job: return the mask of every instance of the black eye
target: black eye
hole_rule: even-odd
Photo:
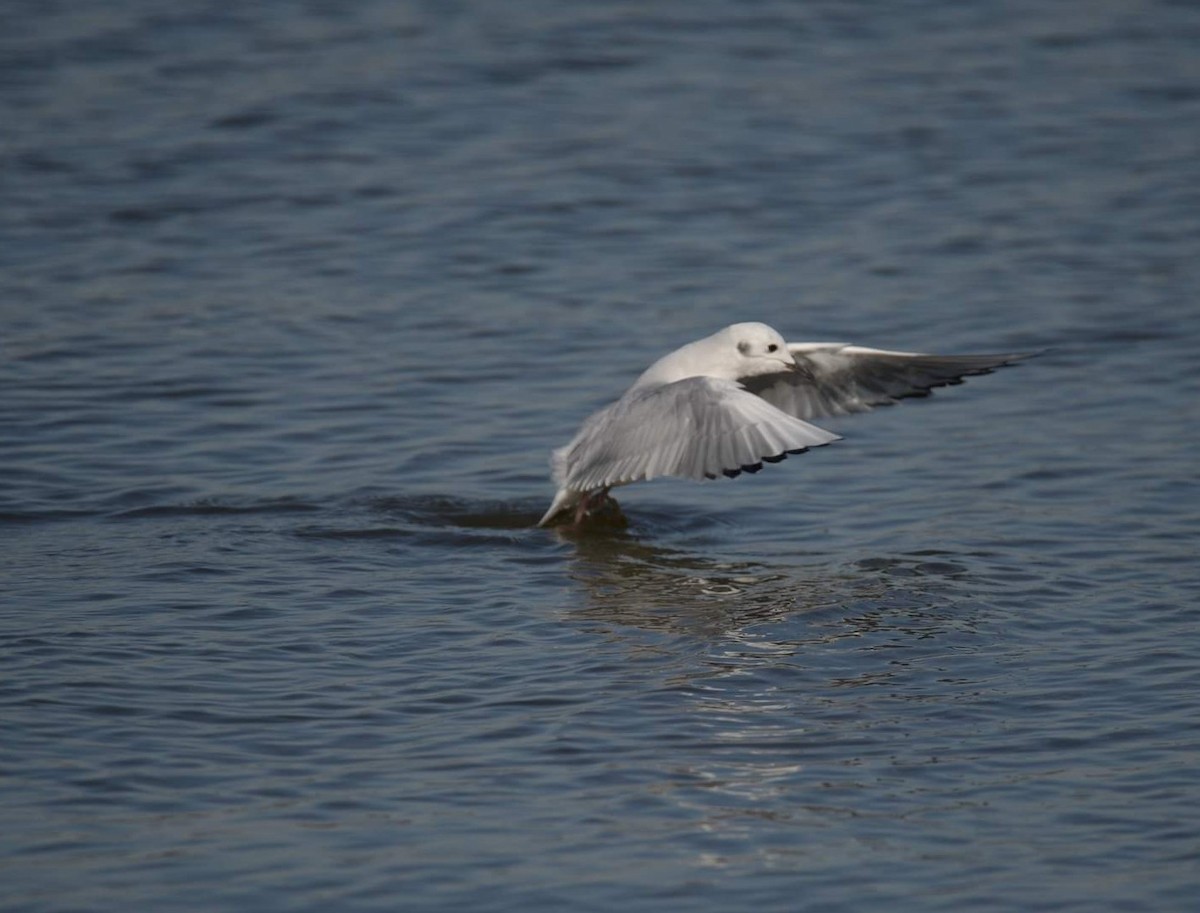
[[[777,344],[771,343],[767,348],[767,352],[775,352],[778,348]]]

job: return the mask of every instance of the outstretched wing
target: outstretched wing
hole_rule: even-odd
[[[960,383],[964,377],[989,373],[995,369],[1028,358],[1028,354],[955,355],[946,356],[887,351],[838,343],[789,343],[788,348],[798,362],[799,370],[740,379],[742,386],[784,412],[805,420],[871,410],[875,406],[892,404],[903,397],[927,396],[933,388]]]
[[[663,476],[699,479],[758,471],[764,462],[778,462],[788,455],[838,440],[838,436],[787,414],[733,382],[709,377],[692,377],[673,383],[633,392],[590,417],[570,444],[554,453],[553,462],[556,480],[562,488],[583,492]]]

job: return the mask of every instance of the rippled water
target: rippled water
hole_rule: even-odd
[[[1197,459],[1200,380],[1200,12],[1185,2],[847,4],[762,2],[223,4],[120,1],[99,6],[10,2],[0,40],[0,345],[0,583],[0,907],[9,910],[1187,910],[1200,890],[1200,644],[1197,639]],[[657,483],[621,491],[628,531],[576,536],[531,528],[550,498],[546,454],[660,354],[734,320],[767,320],[791,337],[958,351],[1050,349],[1034,361],[894,409],[824,423],[846,440],[734,482]]]

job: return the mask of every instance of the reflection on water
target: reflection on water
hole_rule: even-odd
[[[951,615],[936,608],[950,582],[962,582],[967,575],[965,566],[943,552],[857,560],[848,566],[817,559],[802,565],[774,566],[759,562],[729,562],[652,544],[627,533],[573,537],[572,577],[586,592],[587,605],[575,612],[582,617],[651,630],[733,639],[752,656],[789,651],[800,645],[894,628],[909,636],[935,636],[942,623],[951,621]],[[819,629],[837,617],[840,631],[777,644],[752,631],[757,626],[796,618]],[[953,615],[954,625],[962,625],[962,616]]]
[[[696,867],[709,868],[749,865],[771,869],[811,863],[843,850],[844,830],[870,807],[881,842],[888,843],[927,802],[920,784],[937,766],[937,758],[920,759],[910,773],[898,772],[890,739],[902,739],[921,716],[953,713],[958,701],[969,701],[976,686],[967,676],[953,682],[943,672],[944,661],[978,649],[978,607],[967,596],[974,586],[969,562],[944,551],[860,559],[846,564],[812,555],[800,565],[721,561],[680,547],[668,548],[625,534],[573,538],[571,577],[584,596],[569,616],[627,646],[631,659],[653,648],[663,675],[661,688],[678,699],[672,718],[660,721],[660,738],[678,760],[654,794],[674,806],[687,825]]]

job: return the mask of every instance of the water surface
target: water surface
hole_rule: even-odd
[[[1200,15],[1190,3],[844,5],[728,2],[262,4],[245,9],[123,0],[100,7],[16,3],[0,38],[0,317],[0,531],[4,560],[0,629],[0,907],[24,911],[99,910],[1187,910],[1200,889],[1200,688],[1196,568],[1200,306]],[[733,482],[652,484],[622,491],[627,531],[575,536],[531,528],[550,499],[546,454],[660,354],[736,320],[765,320],[792,337],[947,351],[1050,350],[1036,360],[913,403],[825,423],[846,440]]]

